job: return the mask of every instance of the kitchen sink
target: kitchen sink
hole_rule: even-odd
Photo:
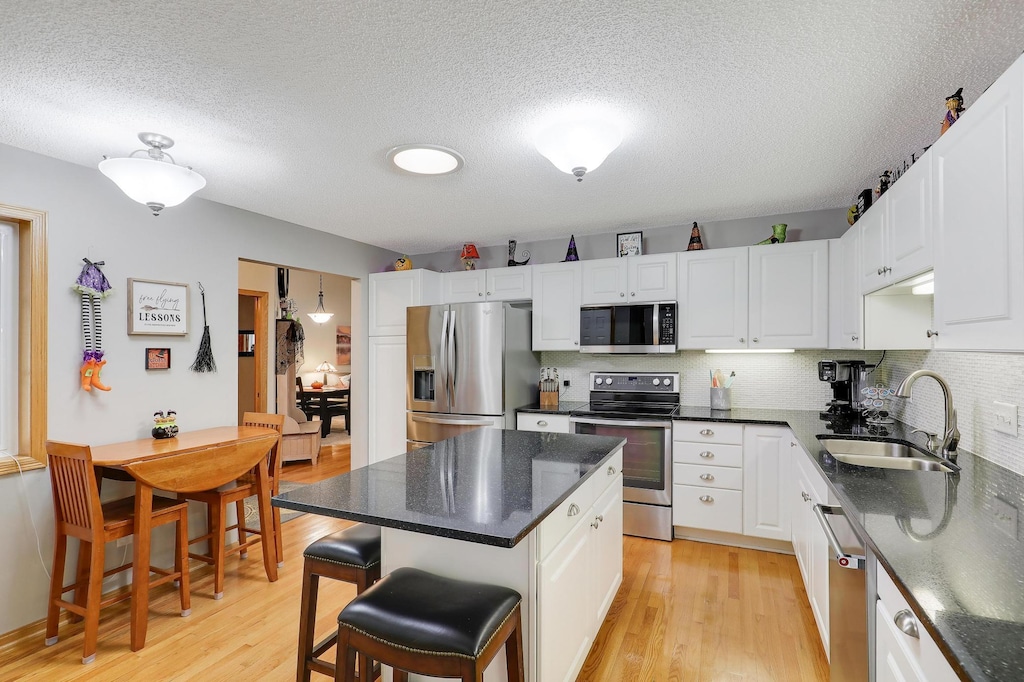
[[[917,449],[901,443],[867,440],[855,440],[831,438],[819,438],[821,444],[835,460],[849,464],[868,467],[907,470],[924,471],[955,472],[957,468],[939,458],[922,452]]]

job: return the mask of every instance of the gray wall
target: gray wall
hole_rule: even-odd
[[[807,241],[840,237],[849,227],[846,218],[848,208],[839,208],[705,223],[699,223],[705,249],[752,245],[770,236],[772,224],[783,223],[788,224],[787,241]],[[692,222],[676,226],[651,228],[639,226],[622,227],[619,232],[643,230],[644,254],[685,251],[690,239]],[[525,248],[531,252],[531,264],[558,262],[565,259],[570,233],[554,239],[518,244],[517,260],[522,260],[522,252]],[[588,260],[616,257],[616,232],[592,235],[576,235],[577,250],[581,260]],[[412,256],[414,267],[442,271],[462,270],[458,251],[446,251]],[[481,259],[477,264],[477,268],[506,267],[508,258],[507,244],[479,248]]]
[[[375,247],[195,197],[157,217],[127,197],[94,167],[78,166],[0,144],[0,203],[48,211],[49,235],[48,438],[96,445],[148,437],[154,410],[176,409],[181,429],[192,430],[237,422],[237,298],[239,258],[359,278],[389,266],[398,255]],[[49,567],[53,545],[52,510],[47,470],[37,470],[0,478],[0,545],[5,549],[0,568],[0,634],[44,617],[48,582],[41,563]],[[129,277],[190,283],[191,287],[190,334],[186,337],[143,337],[126,335],[126,281]],[[82,347],[77,295],[70,288],[80,271],[83,257],[105,262],[104,272],[117,291],[103,303],[103,340],[108,362],[102,378],[113,389],[108,393],[80,391],[78,377]],[[365,301],[353,307],[364,336],[352,354],[361,382],[353,387],[353,467],[366,461],[367,416],[361,396],[366,394]],[[196,282],[203,281],[218,373],[194,374],[189,371],[202,333],[202,313]],[[172,348],[172,370],[146,373],[142,358],[147,345]],[[169,562],[173,542],[168,527],[156,531],[154,560]],[[38,557],[33,522],[40,536],[42,562]],[[105,486],[105,494],[125,493],[116,486]],[[366,287],[353,288],[365,296]]]

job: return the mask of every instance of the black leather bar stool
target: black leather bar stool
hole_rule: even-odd
[[[314,636],[319,579],[323,577],[356,584],[357,596],[380,578],[381,534],[380,527],[366,524],[358,524],[324,537],[309,545],[304,552],[304,564],[298,654],[297,682],[309,682],[312,671],[335,677],[335,664],[319,658],[337,642],[337,631],[314,646]]]
[[[520,594],[513,589],[487,584],[449,579],[412,568],[399,568],[354,599],[339,613],[338,652],[335,681],[354,682],[356,654],[362,666],[369,659],[394,667],[394,682],[407,682],[409,672],[425,675],[458,678],[466,682],[481,682],[484,670],[504,644],[506,648],[506,668],[509,682],[524,682]]]

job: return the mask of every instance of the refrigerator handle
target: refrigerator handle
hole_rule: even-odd
[[[450,396],[448,393],[448,375],[449,371],[448,362],[448,348],[450,313],[447,306],[443,312],[439,355],[440,373],[440,378],[444,383],[446,398],[448,402],[444,407],[445,411],[450,411]]]
[[[455,311],[451,309],[447,343],[447,362],[448,364],[447,377],[449,384],[448,397],[449,395],[449,413],[455,409],[456,401],[456,378],[457,356],[456,315]]]

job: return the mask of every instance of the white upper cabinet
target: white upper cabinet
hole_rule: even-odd
[[[582,271],[581,262],[568,262],[533,266],[533,350],[579,350]]]
[[[860,230],[860,245],[861,255],[859,262],[861,293],[866,294],[883,288],[890,283],[887,261],[888,245],[887,246],[886,213],[887,195],[883,195],[854,225]]]
[[[829,348],[838,349],[860,349],[864,348],[863,317],[863,299],[859,279],[860,239],[861,233],[856,224],[839,239],[829,240],[829,295],[830,299],[829,312]]]
[[[583,287],[582,304],[617,304],[626,302],[628,283],[627,258],[617,258],[592,261],[583,261],[582,266]]]
[[[1024,108],[1024,59],[1018,59],[961,117],[932,148],[935,192],[933,198],[936,241],[934,312],[937,332],[936,349],[1024,350],[1024,168],[1024,122],[1021,115]]]
[[[678,285],[677,290],[678,312],[677,347],[681,349],[747,348],[748,306],[748,247],[738,247],[703,251],[685,252],[678,254]]]
[[[829,242],[819,241],[785,243],[750,247],[749,324],[750,348],[825,348],[828,344],[828,252]]]
[[[485,300],[486,270],[470,270],[447,272],[442,274],[442,302],[449,303],[477,302]]]
[[[913,165],[887,192],[887,221],[888,237],[887,241],[888,261],[886,265],[892,270],[888,274],[892,282],[898,282],[931,269],[933,265],[932,208],[932,176],[930,170],[930,157]]]
[[[369,336],[406,336],[406,309],[410,306],[435,304],[441,301],[441,274],[421,269],[414,270],[374,273],[369,276]]]
[[[667,301],[676,300],[676,253],[644,256],[634,256],[583,262],[583,288],[582,305]]]
[[[518,266],[514,267],[486,269],[486,299],[493,301],[507,301],[528,300],[532,299],[532,272],[533,266]]]

